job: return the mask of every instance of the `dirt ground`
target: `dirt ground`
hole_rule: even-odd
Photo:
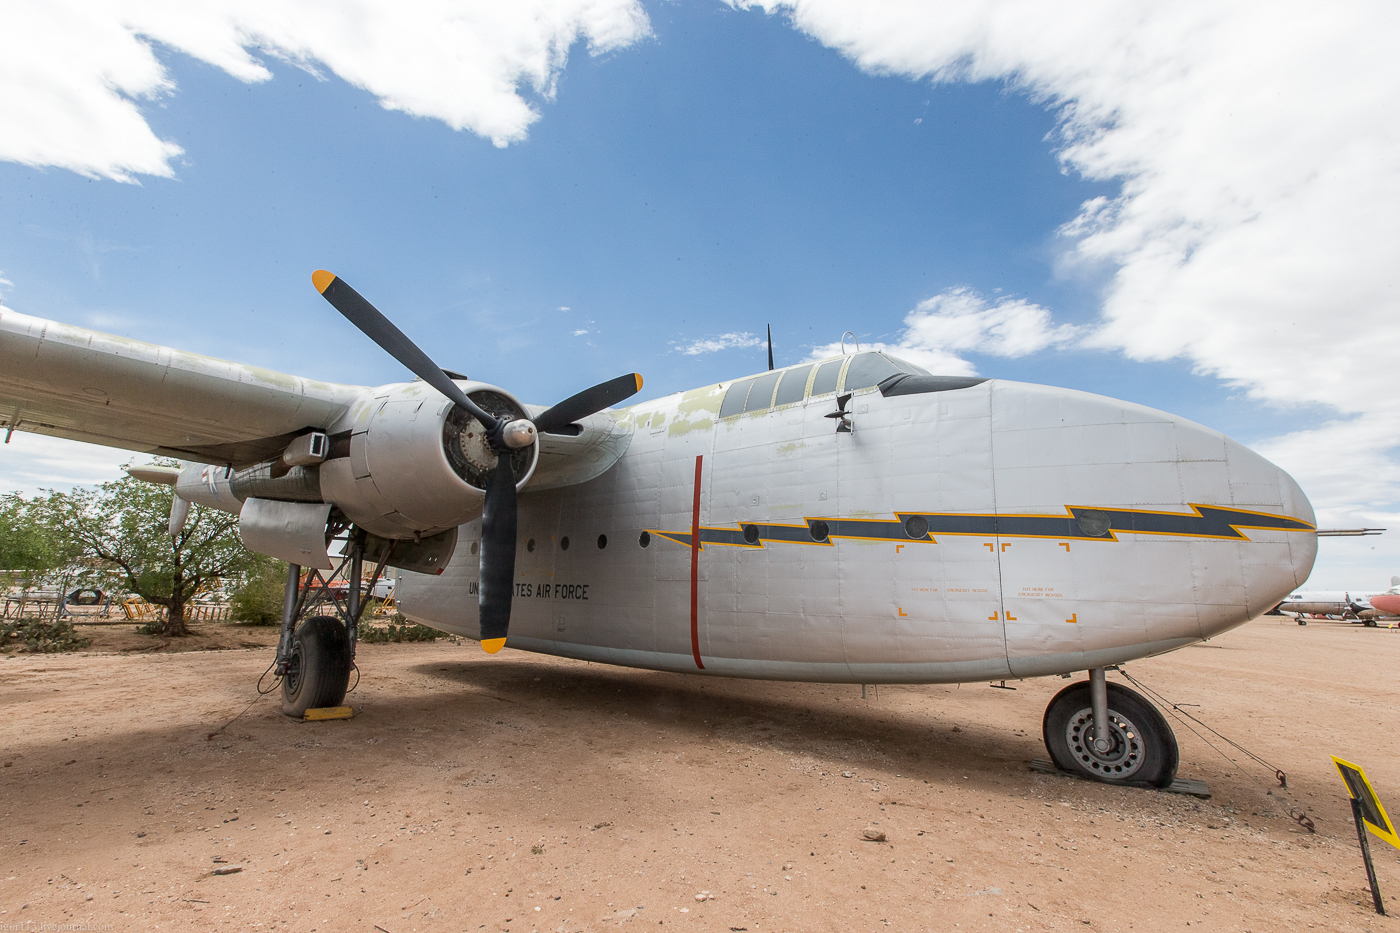
[[[102,642],[76,656],[11,655],[0,661],[0,931],[63,924],[87,930],[566,931],[659,927],[692,931],[945,930],[1400,930],[1372,912],[1349,809],[1329,752],[1361,763],[1400,816],[1400,752],[1395,713],[1400,631],[1264,618],[1210,643],[1128,666],[1132,674],[1289,773],[1285,792],[1266,769],[1231,751],[1235,766],[1178,724],[1183,776],[1207,781],[1212,800],[1100,785],[1028,771],[1027,761],[1043,757],[1041,713],[1062,680],[954,687],[820,686],[649,673],[507,651],[488,657],[473,642],[362,646],[354,720],[301,724],[283,718],[273,697],[261,699],[212,740],[208,736],[248,705],[271,649],[136,652]],[[1381,886],[1400,910],[1400,852],[1374,841]],[[205,644],[270,643],[276,631],[224,627]],[[1312,836],[1287,815],[1305,809],[1318,828]],[[884,833],[886,842],[863,841],[867,827]]]

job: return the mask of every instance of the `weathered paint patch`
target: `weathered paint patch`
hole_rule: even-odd
[[[715,423],[708,417],[692,420],[678,420],[672,424],[668,432],[668,437],[679,437],[697,430],[709,431]]]
[[[780,445],[777,449],[777,456],[789,456],[794,454],[807,446],[806,441],[798,441]]]
[[[722,383],[689,391],[682,394],[677,404],[677,411],[681,414],[689,414],[699,412],[705,412],[718,413],[724,396],[724,390]]]

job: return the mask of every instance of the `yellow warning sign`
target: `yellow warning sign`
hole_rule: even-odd
[[[1359,802],[1364,823],[1371,833],[1395,847],[1400,848],[1400,837],[1361,767],[1334,756],[1331,756],[1353,799]]]

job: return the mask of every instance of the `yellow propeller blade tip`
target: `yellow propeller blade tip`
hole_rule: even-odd
[[[492,639],[483,639],[481,642],[482,647],[487,654],[494,654],[500,651],[505,644],[507,638],[496,638]]]
[[[325,270],[316,270],[312,276],[313,284],[319,293],[324,293],[337,276]]]
[[[643,377],[637,373],[633,373],[636,383],[636,387],[637,391],[641,390],[643,386]]]

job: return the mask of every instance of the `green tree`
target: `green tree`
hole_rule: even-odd
[[[0,570],[19,572],[22,583],[29,586],[35,579],[72,564],[80,556],[72,544],[47,518],[43,499],[27,499],[17,494],[0,495]]]
[[[168,535],[168,519],[173,493],[169,487],[140,481],[128,476],[93,489],[79,488],[69,493],[50,493],[43,506],[49,522],[84,559],[113,573],[133,592],[168,611],[161,635],[182,636],[190,634],[185,619],[185,606],[204,584],[223,578],[239,578],[256,565],[257,556],[244,548],[237,534],[237,515],[193,505],[178,538]]]
[[[253,554],[253,565],[246,571],[243,583],[230,599],[231,619],[258,625],[275,625],[281,623],[288,564],[265,555]]]

